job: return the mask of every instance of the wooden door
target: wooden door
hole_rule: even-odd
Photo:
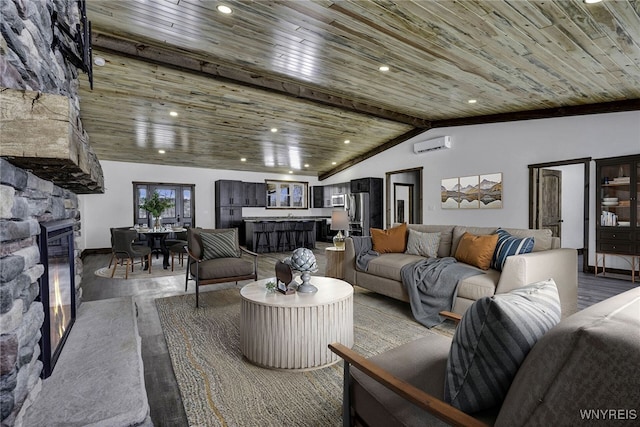
[[[552,230],[554,237],[561,237],[561,232],[562,214],[561,210],[562,194],[562,172],[556,170],[540,169],[540,178],[538,181],[539,196],[538,215],[538,228]]]

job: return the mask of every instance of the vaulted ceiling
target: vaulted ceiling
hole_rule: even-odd
[[[592,5],[579,0],[547,1],[472,1],[384,0],[356,1],[303,0],[239,1],[189,0],[87,1],[87,14],[92,23],[93,56],[105,59],[105,66],[93,66],[94,87],[91,91],[86,76],[81,76],[81,117],[97,157],[106,160],[310,175],[325,177],[433,127],[640,109],[640,1],[606,1]],[[216,10],[221,4],[232,8],[228,15]]]

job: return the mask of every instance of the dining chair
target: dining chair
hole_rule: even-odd
[[[169,250],[170,255],[171,259],[171,270],[174,271],[175,256],[178,255],[180,266],[184,266],[184,259],[187,252],[187,230],[175,233],[176,237],[175,239],[167,239],[166,244]]]
[[[146,259],[149,275],[151,272],[151,267],[152,263],[151,258],[151,247],[136,245],[134,243],[138,233],[134,230],[112,229],[114,245],[113,250],[113,255],[115,258],[115,262],[111,273],[111,277],[114,276],[118,263],[124,261],[126,262],[125,279],[128,279],[129,268],[130,266],[133,273],[135,259],[140,258],[140,263],[143,267]]]

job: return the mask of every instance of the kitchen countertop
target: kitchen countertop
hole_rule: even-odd
[[[248,222],[271,221],[269,222],[293,221],[312,221],[310,220],[316,221],[327,220],[331,218],[327,216],[307,216],[305,217],[247,217],[243,218],[243,221]]]

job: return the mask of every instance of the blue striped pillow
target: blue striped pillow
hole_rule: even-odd
[[[524,254],[529,253],[533,250],[534,244],[534,238],[530,237],[524,238],[518,238],[514,237],[506,231],[502,229],[498,229],[496,232],[499,236],[491,265],[492,268],[499,271],[502,271],[507,258],[512,255]]]
[[[455,332],[447,363],[444,396],[445,401],[467,413],[471,413],[490,408],[502,402],[523,360],[539,338],[560,321],[561,313],[559,297],[555,283],[551,278],[507,293],[486,297],[476,301],[465,313]]]
[[[223,232],[207,233],[200,233],[203,249],[203,253],[202,260],[208,260],[218,258],[240,257],[241,255],[238,248],[236,229],[231,229]]]

